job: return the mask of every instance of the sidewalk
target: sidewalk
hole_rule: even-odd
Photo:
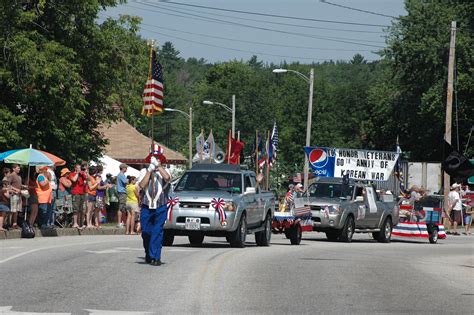
[[[49,229],[45,230],[35,229],[36,233],[35,237],[45,237],[68,236],[91,235],[125,235],[125,228],[107,227],[103,227],[100,229],[87,229],[79,230],[75,228],[65,228]],[[0,232],[0,240],[9,239],[16,239],[21,238],[21,230],[10,230],[5,232]]]

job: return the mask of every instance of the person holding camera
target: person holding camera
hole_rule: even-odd
[[[73,206],[73,227],[75,228],[82,229],[84,218],[85,193],[87,182],[88,175],[87,172],[87,163],[83,163],[81,164],[76,164],[74,168],[74,172],[70,173],[69,178],[71,181],[71,191]]]
[[[162,160],[166,161],[163,155],[159,155],[160,161],[153,154],[150,158],[150,164],[147,169],[142,169],[139,176],[138,181],[140,189],[140,198],[141,204],[140,219],[143,243],[145,251],[145,261],[150,264],[156,266],[161,266],[161,253],[163,237],[163,226],[166,220],[168,196],[170,187],[169,183],[171,177],[169,171],[162,167]]]

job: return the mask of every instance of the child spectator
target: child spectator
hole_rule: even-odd
[[[126,186],[127,199],[126,202],[127,217],[126,224],[126,234],[130,234],[135,235],[135,215],[138,211],[138,199],[139,201],[138,190],[136,184],[136,177],[130,175],[128,183]]]
[[[102,173],[103,169],[101,165],[97,167],[97,172],[95,176],[95,179],[98,184],[97,186],[96,201],[94,213],[95,221],[95,227],[97,228],[101,228],[100,224],[101,222],[101,215],[104,210],[105,212],[105,199],[106,189],[110,186],[106,183],[107,182],[102,180]]]
[[[7,178],[3,178],[2,183],[2,187],[0,193],[0,231],[4,232],[7,230],[5,229],[4,228],[4,219],[6,216],[10,211],[9,204],[10,206],[10,198],[8,186],[9,186],[9,182]]]
[[[33,226],[35,222],[38,215],[38,197],[36,193],[36,182],[35,180],[37,175],[36,171],[32,171],[30,174],[30,178],[28,180],[28,193],[29,191],[28,205],[30,213],[28,220],[31,226]]]

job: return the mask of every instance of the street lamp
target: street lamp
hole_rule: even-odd
[[[232,113],[232,137],[235,138],[235,95],[232,95],[232,108],[224,104],[217,102],[205,100],[203,102],[204,105],[217,105],[221,106],[228,111]]]
[[[189,120],[189,167],[192,168],[192,107],[190,107],[189,110],[189,114],[181,110],[177,109],[169,108],[165,108],[165,111],[172,112],[178,112],[182,114],[188,118]]]
[[[297,74],[301,78],[307,83],[309,84],[309,90],[308,113],[307,119],[306,142],[306,146],[309,147],[310,145],[311,132],[312,114],[313,91],[314,77],[314,70],[312,67],[310,70],[310,75],[309,77],[297,71],[288,69],[283,69],[274,69],[272,73],[284,73],[291,72]],[[308,187],[309,175],[309,163],[307,155],[305,153],[304,176],[304,190],[306,191]]]

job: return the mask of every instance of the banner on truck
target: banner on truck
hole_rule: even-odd
[[[382,181],[388,180],[391,173],[399,156],[399,153],[386,151],[364,150],[336,148],[320,147],[304,147],[306,153],[309,161],[309,165],[312,169],[315,176],[326,177],[332,177],[341,178],[346,175],[353,179],[359,180]]]

